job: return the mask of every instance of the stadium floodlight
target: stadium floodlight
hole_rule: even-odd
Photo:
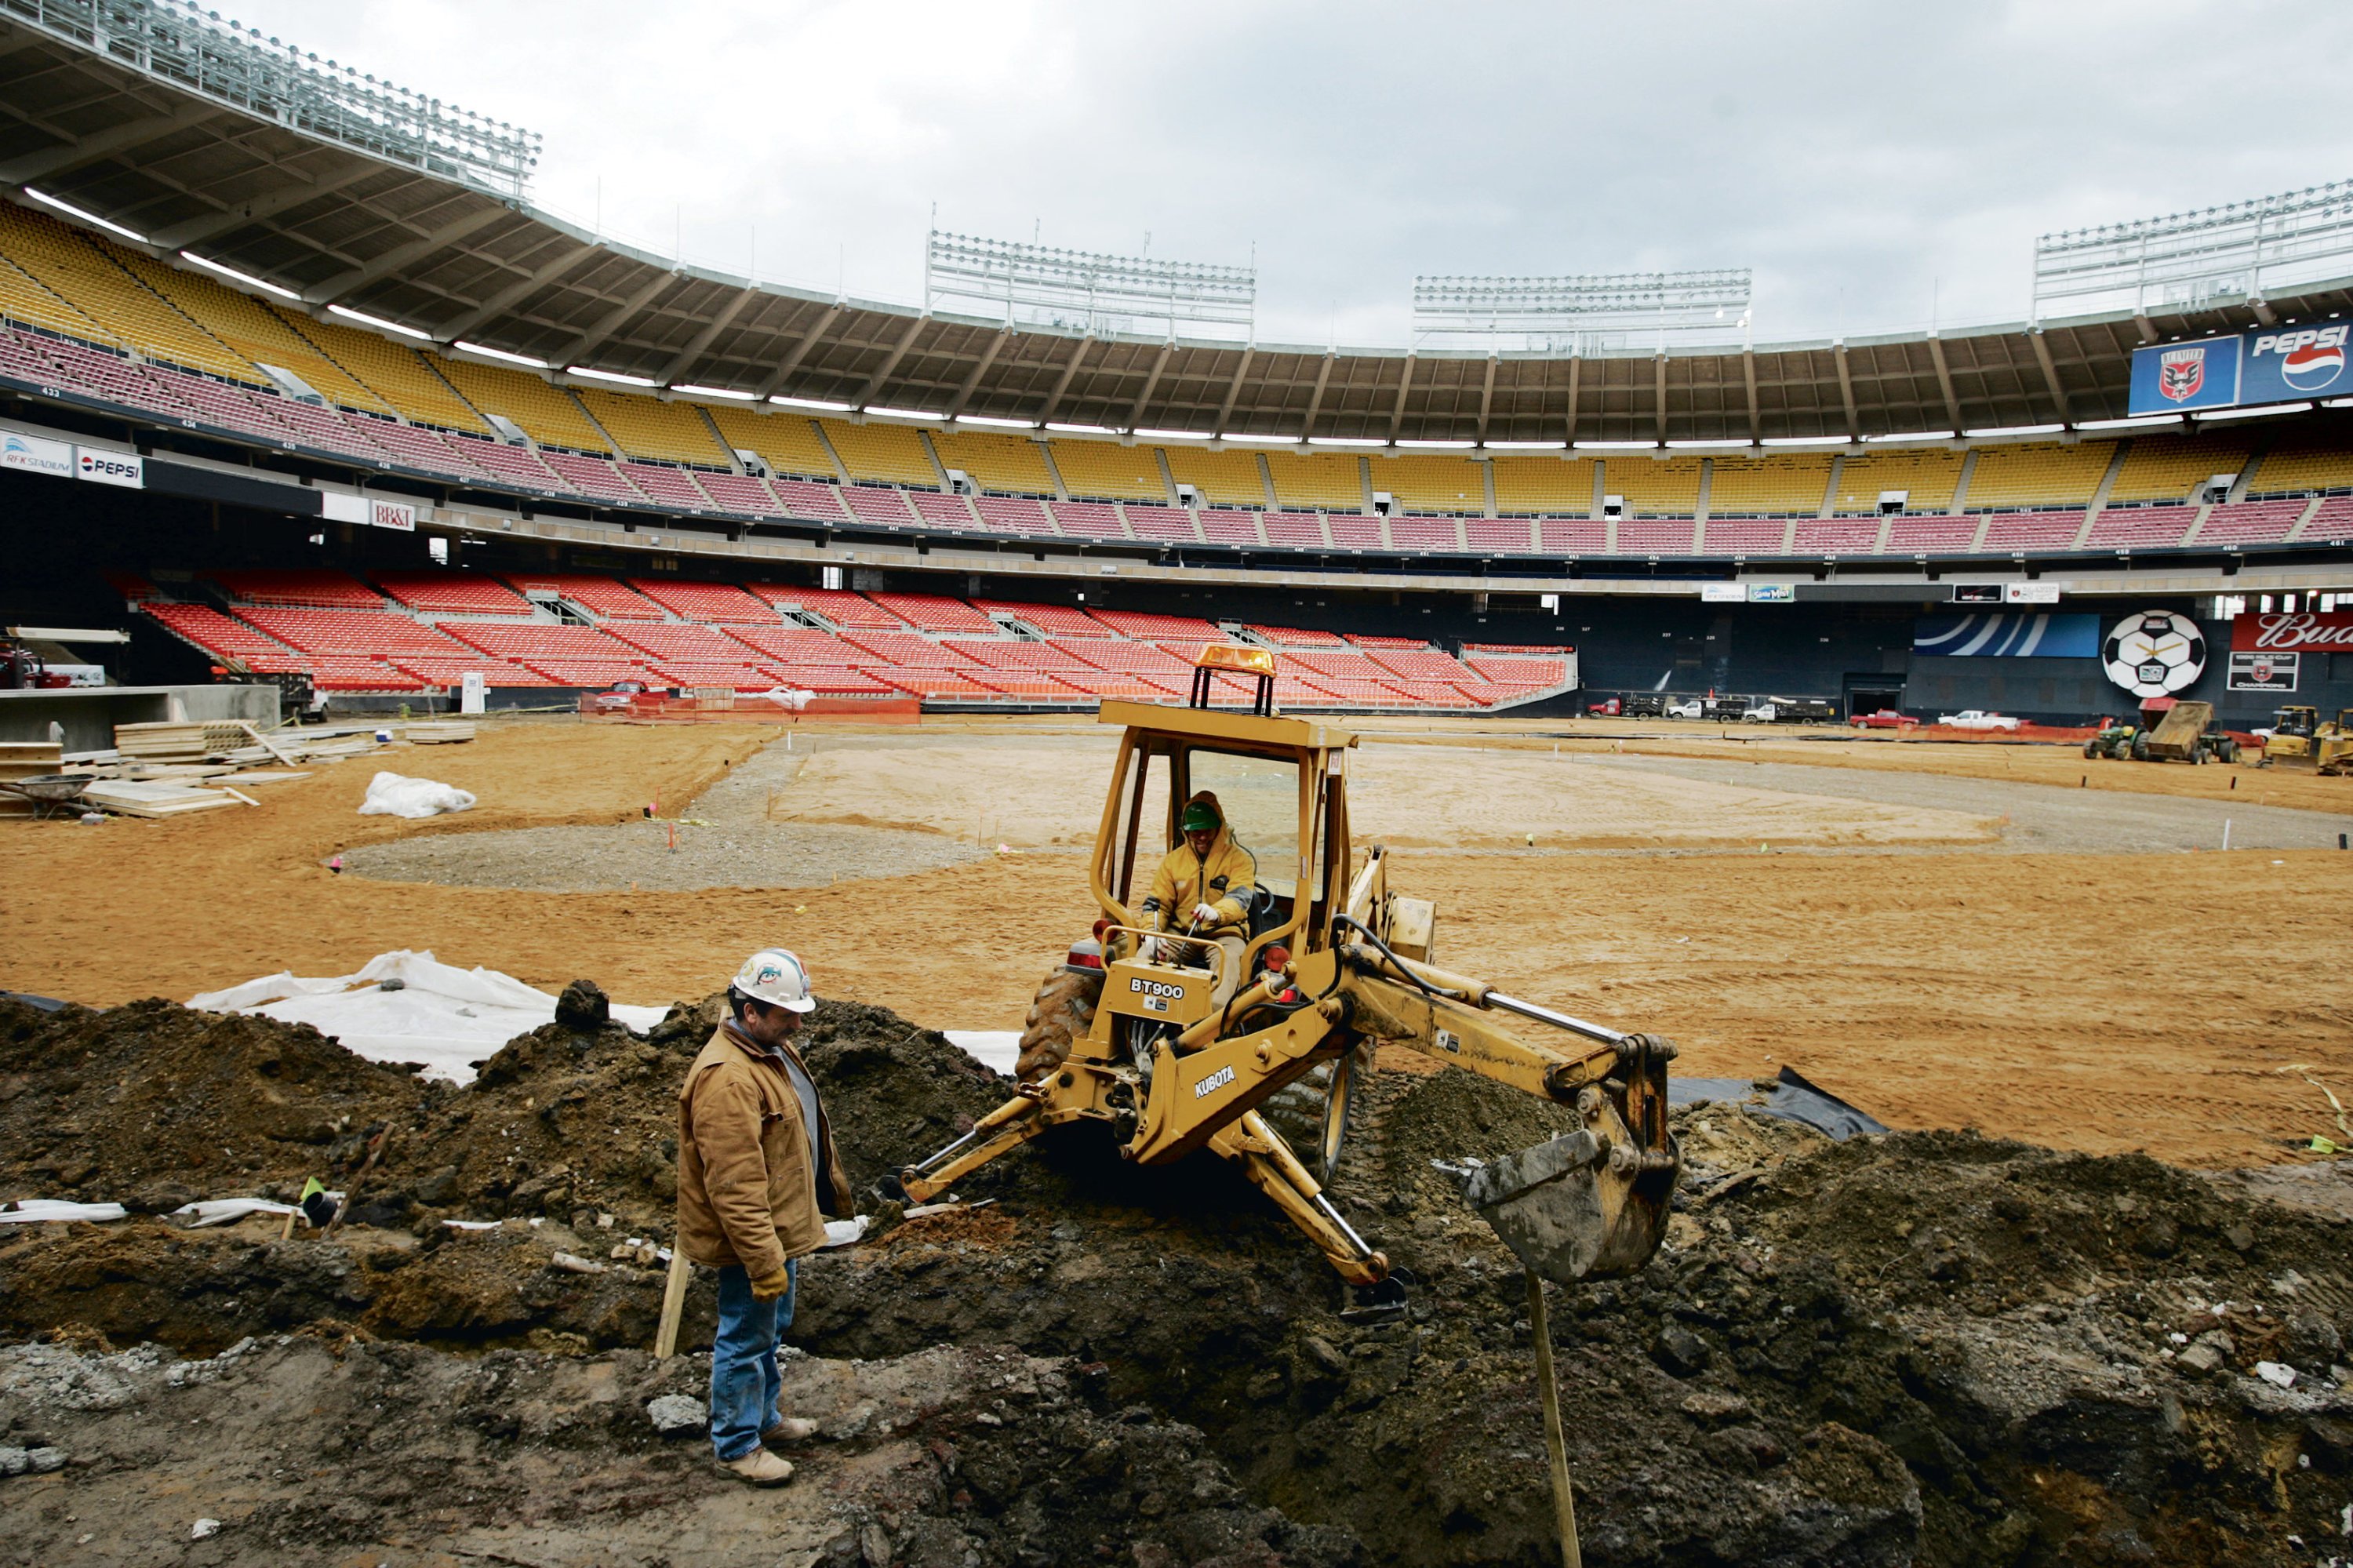
[[[2177,415],[2146,415],[2114,418],[2079,421],[2076,428],[2080,430],[2123,430],[2180,427],[2185,417]]]
[[[1942,441],[1954,440],[1956,432],[1948,429],[1940,431],[1896,432],[1869,435],[1862,438],[1865,442],[1875,444],[1912,441]]]
[[[529,355],[496,348],[465,340],[456,340],[451,345],[455,350],[533,369],[545,370],[550,367],[547,362]]]
[[[409,326],[336,304],[331,304],[326,307],[330,313],[361,323],[375,329],[428,343],[434,341],[430,334]]]
[[[317,58],[219,18],[217,13],[161,0],[11,0],[5,5],[13,24],[102,58],[108,65],[250,113],[263,122],[518,203],[528,197],[529,171],[538,163],[544,138]]]
[[[1669,450],[1714,450],[1744,449],[1753,444],[1745,438],[1725,439],[1694,439],[1667,440],[1664,444]]]
[[[566,367],[569,374],[593,380],[645,388],[655,388],[661,385],[657,379],[635,375],[615,372],[577,365]]]
[[[1229,444],[1238,444],[1269,446],[1293,446],[1301,444],[1302,438],[1297,436],[1264,434],[1243,432],[1225,432],[1219,439]]]
[[[1107,437],[1115,436],[1120,433],[1112,428],[1092,424],[1048,421],[1044,427],[1048,430],[1053,432]]]
[[[756,392],[690,384],[676,384],[670,388],[673,392],[692,397],[701,397],[739,401],[757,401],[758,396]]]
[[[1483,444],[1489,450],[1503,451],[1560,451],[1567,449],[1569,443],[1562,440],[1490,440]]]
[[[1413,289],[1412,317],[1415,345],[1476,340],[1486,348],[1576,354],[1651,346],[1662,352],[1671,341],[1747,344],[1750,339],[1752,292],[1750,270],[1743,268],[1687,271],[1520,277],[1417,276]]]
[[[1401,450],[1467,450],[1474,449],[1477,443],[1470,440],[1433,439],[1401,439],[1392,443]]]
[[[1842,436],[1799,436],[1793,437],[1764,438],[1760,444],[1767,447],[1787,448],[1842,447],[1851,444],[1848,439]]]
[[[298,301],[301,298],[298,292],[241,270],[187,250],[182,249],[177,254],[185,260],[241,284],[289,301]]]
[[[1179,440],[1209,441],[1217,439],[1214,432],[1148,429],[1139,429],[1134,433],[1139,439],[1152,440]]]
[[[1039,428],[1036,421],[974,415],[957,415],[953,422],[958,425],[967,425],[983,428],[1022,430],[1033,430]]]
[[[767,401],[779,406],[819,411],[846,413],[851,411],[853,406],[845,402],[776,395],[772,395]]]
[[[1305,444],[1312,447],[1358,450],[1379,449],[1388,445],[1386,440],[1375,438],[1311,438],[1307,439]]]
[[[2070,301],[2079,311],[2124,310],[2136,314],[2203,308],[2231,299],[2262,300],[2266,287],[2342,276],[2353,262],[2353,180],[2158,217],[2042,235],[2034,247],[2032,322],[2040,323],[2048,303]]]
[[[870,405],[863,411],[869,416],[934,423],[945,423],[946,416],[934,412]]]
[[[1972,429],[1963,432],[1968,437],[1973,439],[2042,435],[2063,432],[2066,427],[2062,423]]]
[[[1659,443],[1655,441],[1633,440],[1578,440],[1573,443],[1574,450],[1581,451],[1622,452],[1640,452],[1658,450]]]
[[[22,187],[26,195],[61,212],[140,244],[149,243],[146,236],[30,185]]]
[[[924,290],[927,313],[950,301],[1001,318],[1007,326],[1046,326],[1098,334],[1109,332],[1140,334],[1148,328],[1172,339],[1183,334],[1248,340],[1253,332],[1256,286],[1256,269],[1122,257],[934,231],[927,236]]]

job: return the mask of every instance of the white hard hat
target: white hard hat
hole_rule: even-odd
[[[740,995],[803,1014],[814,1010],[807,970],[795,954],[781,948],[767,948],[754,954],[742,965],[730,988]]]

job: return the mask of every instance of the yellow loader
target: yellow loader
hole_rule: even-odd
[[[2334,723],[2322,723],[2317,709],[2310,706],[2284,706],[2276,711],[2273,734],[2264,743],[2263,765],[2324,775],[2353,774],[2353,710],[2339,710]]]
[[[1392,892],[1385,851],[1351,852],[1345,766],[1357,736],[1332,724],[1273,712],[1271,656],[1265,650],[1214,646],[1203,650],[1188,706],[1105,700],[1098,719],[1124,730],[1094,842],[1090,886],[1103,916],[1042,986],[1029,1017],[1018,1092],[962,1138],[899,1174],[909,1201],[929,1201],[979,1167],[1054,1128],[1090,1121],[1108,1128],[1127,1160],[1163,1166],[1205,1149],[1239,1165],[1369,1303],[1401,1298],[1387,1259],[1364,1241],[1323,1193],[1342,1153],[1352,1092],[1377,1044],[1409,1048],[1575,1110],[1575,1129],[1490,1163],[1464,1162],[1465,1195],[1531,1270],[1561,1283],[1633,1273],[1651,1257],[1662,1235],[1680,1156],[1668,1127],[1667,1041],[1577,1019],[1432,964],[1433,906]],[[1248,936],[1237,972],[1229,947],[1158,930],[1138,906],[1158,857],[1177,840],[1178,802],[1212,789],[1257,866]],[[1319,1168],[1314,1172],[1263,1113],[1279,1096],[1314,1106],[1321,1123],[1300,1139]],[[1256,683],[1248,710],[1211,705],[1215,685]]]

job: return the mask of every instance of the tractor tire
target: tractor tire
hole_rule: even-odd
[[[1071,1052],[1074,1041],[1088,1032],[1105,982],[1103,974],[1057,966],[1040,985],[1027,1013],[1016,1065],[1017,1076],[1024,1082],[1034,1081],[1058,1071]]]
[[[2087,741],[2083,747],[2083,756],[2088,759],[2094,759],[2098,755],[2098,749],[2095,743]]]
[[[1259,1107],[1260,1113],[1291,1148],[1293,1153],[1322,1181],[1330,1181],[1333,1172],[1324,1157],[1324,1142],[1329,1101],[1336,1063],[1320,1063],[1305,1075],[1274,1093]],[[1350,1067],[1360,1097],[1372,1065],[1373,1048],[1368,1044],[1356,1046]],[[1337,1150],[1330,1165],[1336,1166]]]

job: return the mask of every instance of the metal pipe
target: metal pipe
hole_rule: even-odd
[[[918,1162],[913,1168],[918,1172],[928,1171],[937,1166],[968,1144],[972,1143],[980,1134],[977,1125],[975,1129],[960,1137],[951,1143]]]
[[[1310,1195],[1309,1200],[1324,1216],[1338,1229],[1356,1250],[1360,1257],[1370,1256],[1373,1251],[1319,1191]]]
[[[1546,1008],[1490,991],[1486,997],[1487,1003],[1495,1008],[1546,1023],[1606,1044],[1618,1044],[1629,1038],[1627,1034]]]

